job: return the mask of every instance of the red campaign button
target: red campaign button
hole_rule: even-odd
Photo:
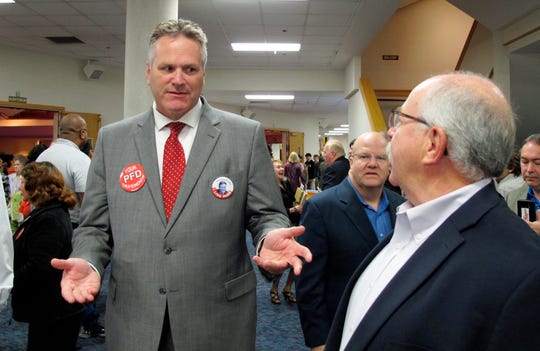
[[[125,191],[130,192],[135,192],[139,190],[144,185],[146,181],[146,177],[143,168],[141,164],[131,164],[125,167],[124,167],[120,175],[119,181],[121,186]]]

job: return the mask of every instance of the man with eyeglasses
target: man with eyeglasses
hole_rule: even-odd
[[[304,206],[301,223],[306,229],[305,234],[298,238],[299,242],[310,249],[314,258],[312,262],[305,265],[301,274],[296,281],[297,302],[306,345],[314,350],[323,350],[324,346],[339,300],[348,281],[355,269],[367,254],[394,229],[396,207],[406,200],[396,193],[385,189],[384,184],[389,174],[389,162],[386,154],[387,138],[380,132],[368,132],[357,137],[352,145],[349,158],[350,168],[348,175],[341,183],[309,199]]]
[[[463,351],[492,350],[538,350],[540,339],[538,328],[540,324],[540,239],[520,218],[513,214],[495,188],[492,178],[502,173],[511,155],[514,144],[515,122],[511,108],[500,89],[489,79],[468,72],[457,72],[431,77],[414,88],[402,107],[392,113],[388,133],[390,137],[391,182],[401,187],[408,200],[398,208],[394,233],[370,253],[354,273],[344,292],[328,338],[326,350],[458,350]]]
[[[520,156],[521,175],[525,183],[523,186],[509,193],[506,198],[508,206],[517,214],[517,204],[518,200],[528,200],[533,203],[536,214],[536,221],[525,220],[530,228],[540,235],[540,134],[532,134],[526,138],[521,149]]]

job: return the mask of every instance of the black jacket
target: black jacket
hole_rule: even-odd
[[[341,183],[341,182],[348,174],[350,168],[350,164],[348,158],[347,160],[343,155],[335,160],[332,164],[327,167],[322,176],[323,180],[322,190],[328,189]]]
[[[62,275],[62,271],[54,269],[50,264],[51,258],[68,258],[71,252],[72,227],[68,211],[64,206],[55,202],[38,209],[33,210],[14,235],[14,283],[12,291],[12,298],[13,318],[18,321],[24,322],[57,320],[81,312],[84,307],[80,304],[68,304],[61,295],[60,283]]]

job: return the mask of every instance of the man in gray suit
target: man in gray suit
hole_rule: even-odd
[[[245,230],[251,232],[259,254],[252,259],[263,269],[277,275],[290,265],[299,275],[302,265],[301,257],[311,262],[311,252],[293,239],[304,232],[304,227],[288,228],[289,221],[284,209],[268,154],[262,127],[260,123],[212,108],[201,95],[204,82],[206,56],[206,36],[198,24],[185,20],[172,20],[159,24],[152,34],[146,76],[155,100],[150,111],[104,127],[100,133],[88,177],[85,200],[82,207],[80,227],[75,231],[71,258],[65,261],[53,259],[52,266],[63,270],[62,293],[68,302],[91,302],[100,287],[100,277],[110,262],[111,270],[106,314],[107,350],[255,350],[256,280],[245,243]],[[170,133],[169,122],[180,121],[185,125],[179,134],[186,161],[185,171],[169,220],[164,207],[161,185],[166,140]],[[227,183],[228,196],[217,196],[216,188],[222,180]]]

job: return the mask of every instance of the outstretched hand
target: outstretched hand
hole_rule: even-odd
[[[97,272],[91,267],[87,261],[79,258],[70,258],[66,260],[56,258],[51,260],[51,264],[55,269],[63,270],[63,274],[61,282],[61,292],[63,297],[67,302],[72,303],[77,302],[82,303],[94,301],[94,296],[98,294],[100,287],[100,278]]]
[[[254,262],[263,269],[274,274],[280,274],[291,265],[296,275],[300,274],[302,267],[302,261],[300,257],[304,258],[306,262],[311,262],[312,255],[309,249],[299,244],[294,238],[304,233],[306,227],[299,226],[288,228],[282,228],[270,231],[265,238],[261,249],[258,256],[253,257]]]

